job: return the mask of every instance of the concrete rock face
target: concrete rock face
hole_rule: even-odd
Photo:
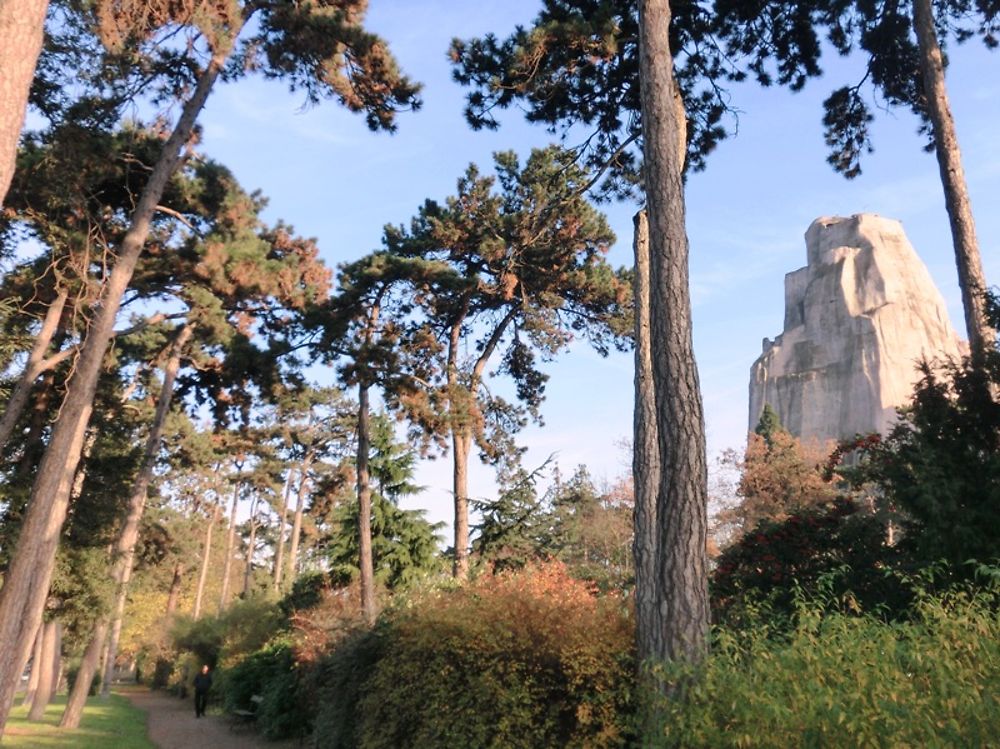
[[[960,357],[967,349],[950,324],[944,302],[926,268],[906,238],[900,222],[871,214],[816,219],[806,232],[807,266],[785,276],[785,315],[783,332],[773,341],[764,338],[763,352],[751,368],[749,428],[754,429],[766,402],[777,412],[784,427],[804,441],[824,443],[875,431],[884,433],[896,419],[895,408],[909,401],[918,377],[918,361]]]

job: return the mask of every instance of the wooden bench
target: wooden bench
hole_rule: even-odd
[[[230,712],[230,728],[233,729],[238,725],[252,725],[256,722],[258,709],[264,698],[260,695],[253,695],[250,699],[250,704],[248,709],[235,709]]]

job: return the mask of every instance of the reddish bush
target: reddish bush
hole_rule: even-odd
[[[588,585],[572,578],[561,563],[548,563],[519,572],[485,576],[461,588],[428,594],[385,616],[373,635],[378,644],[353,643],[357,652],[370,659],[361,682],[347,689],[330,689],[324,698],[335,702],[346,693],[355,695],[356,707],[330,703],[331,720],[318,719],[316,732],[323,745],[394,749],[406,747],[537,747],[542,746],[615,747],[628,745],[631,710],[629,688],[634,663],[632,625],[626,602],[620,597],[597,597]],[[337,682],[341,663],[356,671],[362,663],[335,655],[330,679]]]

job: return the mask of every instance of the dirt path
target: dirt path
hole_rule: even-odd
[[[148,714],[148,736],[161,749],[200,749],[204,747],[215,749],[285,749],[298,746],[298,742],[270,742],[258,736],[251,727],[238,727],[233,730],[224,716],[210,715],[200,718],[195,717],[192,697],[185,700],[159,692],[151,691],[143,687],[127,687],[116,690]]]

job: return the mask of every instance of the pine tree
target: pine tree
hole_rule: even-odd
[[[518,455],[512,436],[531,418],[539,419],[547,376],[539,369],[537,358],[553,357],[579,335],[590,342],[600,354],[622,344],[629,320],[630,295],[624,271],[615,271],[602,259],[614,238],[604,219],[582,196],[590,177],[567,152],[554,148],[534,151],[522,168],[513,152],[495,155],[497,178],[483,177],[473,165],[458,182],[458,193],[442,205],[428,200],[408,228],[388,227],[384,242],[391,253],[445,264],[447,268],[417,300],[441,345],[444,382],[435,395],[451,438],[455,516],[455,576],[464,577],[468,566],[468,465],[474,442],[485,460],[498,464]],[[511,403],[488,392],[486,367],[496,355],[501,359],[500,371],[514,381],[518,403]]]
[[[363,0],[334,0],[304,5],[281,2],[258,4],[225,4],[194,15],[182,6],[100,3],[97,8],[98,34],[114,56],[126,50],[157,64],[173,58],[172,71],[195,72],[194,86],[183,99],[181,114],[164,144],[130,220],[67,389],[64,403],[40,465],[15,554],[0,594],[0,639],[9,644],[0,655],[0,731],[5,724],[15,688],[25,662],[51,576],[52,564],[87,423],[90,417],[97,380],[123,298],[149,234],[152,219],[214,83],[228,66],[227,75],[237,77],[255,69],[301,88],[311,100],[333,96],[350,109],[364,113],[371,129],[392,129],[397,107],[417,105],[416,87],[400,74],[383,41],[362,29]],[[188,66],[175,64],[176,45],[156,46],[158,34],[178,32],[190,34]],[[256,16],[254,25],[247,26],[250,16]]]

